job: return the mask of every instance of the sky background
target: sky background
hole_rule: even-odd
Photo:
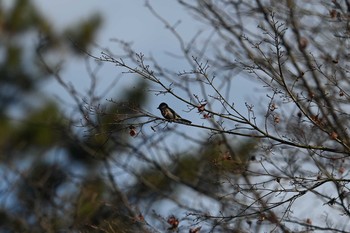
[[[137,52],[141,52],[147,56],[151,55],[164,67],[176,71],[182,71],[189,68],[186,62],[168,55],[170,54],[182,55],[178,42],[171,33],[145,6],[145,1],[103,0],[105,1],[85,0],[72,1],[66,0],[55,1],[39,0],[34,0],[34,2],[42,14],[49,19],[56,29],[60,31],[67,27],[75,24],[81,20],[87,19],[94,14],[99,14],[103,20],[102,26],[94,42],[102,48],[106,48],[116,54],[121,51],[119,45],[113,41],[114,38],[133,43],[133,49]],[[206,26],[194,19],[189,12],[178,4],[177,1],[161,0],[152,0],[150,2],[153,8],[172,25],[177,25],[176,29],[185,41],[190,41],[199,29],[208,31]],[[65,61],[62,76],[65,80],[72,83],[76,88],[80,89],[84,92],[88,87],[89,82],[87,82],[88,76],[85,65],[81,60],[73,57]],[[251,82],[235,77],[237,80],[232,88],[236,106],[244,106],[245,97],[250,96],[255,92]],[[99,87],[102,93],[123,70],[111,64],[105,63],[99,74]],[[160,102],[168,102],[172,106],[179,111],[186,109],[183,104],[168,95],[166,96],[156,96],[150,94],[151,100],[148,107],[150,112],[156,113],[156,108]],[[42,87],[54,96],[69,102],[70,98],[67,92],[55,82],[51,82]],[[118,89],[128,88],[132,87],[136,78],[129,75],[120,82],[118,82]],[[99,56],[101,53],[101,48],[91,48],[92,54]],[[109,97],[115,97],[116,93],[111,92]]]
[[[107,48],[112,52],[117,53],[121,51],[119,45],[111,40],[116,38],[123,41],[132,42],[134,50],[139,52],[156,57],[160,64],[170,68],[182,70],[181,64],[177,63],[175,64],[166,53],[170,52],[179,54],[178,49],[178,44],[175,39],[159,20],[154,17],[145,6],[145,1],[126,1],[116,0],[96,1],[92,0],[76,1],[61,0],[57,1],[35,0],[36,5],[40,10],[53,24],[59,30],[63,30],[65,27],[76,24],[79,20],[83,20],[96,13],[103,17],[103,22],[96,38],[95,43],[103,48]],[[181,19],[182,23],[178,28],[182,35],[190,37],[194,32],[198,26],[193,19],[189,17],[185,10],[173,1],[156,0],[152,2],[153,7],[174,24]],[[83,86],[86,82],[87,73],[83,63],[72,58],[73,62],[65,62],[65,72],[62,76],[67,78],[77,86]],[[122,70],[117,68],[112,64],[105,64],[100,73],[105,82],[100,82],[102,89],[108,85]],[[99,56],[101,51],[99,48],[92,48],[91,52],[95,55]],[[60,89],[53,83],[50,89]],[[59,91],[57,94],[64,94]],[[119,85],[126,85],[124,83]]]

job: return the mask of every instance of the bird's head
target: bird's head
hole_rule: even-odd
[[[169,106],[167,104],[163,102],[163,103],[160,104],[157,109],[161,109],[166,108]]]

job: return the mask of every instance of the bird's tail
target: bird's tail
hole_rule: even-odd
[[[192,122],[186,119],[180,118],[178,119],[174,120],[176,121],[184,124],[191,124]]]

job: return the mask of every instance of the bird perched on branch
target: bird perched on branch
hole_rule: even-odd
[[[160,104],[157,109],[159,109],[163,117],[166,119],[186,124],[191,124],[192,122],[186,119],[184,119],[180,116],[172,109],[165,103],[164,102]]]

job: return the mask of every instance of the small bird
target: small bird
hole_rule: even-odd
[[[165,119],[171,120],[179,122],[186,124],[191,124],[192,122],[186,119],[181,118],[178,114],[165,103],[164,102],[160,104],[157,109],[159,109],[162,115]]]

